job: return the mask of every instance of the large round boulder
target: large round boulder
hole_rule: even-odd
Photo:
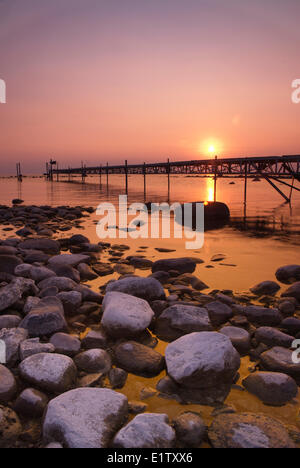
[[[285,374],[272,372],[255,372],[243,380],[244,387],[251,393],[255,395],[267,405],[278,406],[284,405],[296,397],[298,393],[298,387],[294,379]]]
[[[126,277],[123,279],[109,283],[106,289],[106,292],[119,292],[134,296],[145,300],[151,302],[157,300],[165,300],[165,293],[161,283],[154,278]]]

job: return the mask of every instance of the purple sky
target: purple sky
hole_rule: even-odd
[[[220,156],[267,155],[300,153],[300,106],[291,102],[291,82],[300,76],[299,46],[300,42],[300,0],[33,0],[0,0],[0,77],[7,83],[7,104],[0,104],[0,174],[14,173],[16,162],[21,161],[24,173],[41,172],[47,159],[54,156],[62,165],[79,164],[82,160],[87,164],[120,162],[127,158],[129,162],[164,160],[169,157],[174,160],[207,157],[207,148],[213,145]]]

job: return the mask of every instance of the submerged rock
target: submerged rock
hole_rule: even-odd
[[[251,287],[251,292],[256,295],[259,296],[269,295],[271,296],[276,294],[280,289],[280,287],[276,282],[272,281],[265,281],[263,282],[258,284],[252,288]]]
[[[153,265],[152,270],[153,273],[160,271],[165,271],[167,272],[171,270],[180,272],[179,274],[189,273],[193,273],[195,271],[197,263],[203,263],[199,258],[199,260],[191,258],[177,258],[173,259],[165,259],[156,261]]]
[[[117,292],[108,292],[105,296],[103,303],[103,314],[101,323],[105,330],[110,336],[117,337],[129,338],[137,336],[147,329],[151,322],[154,314],[148,303],[144,300],[130,295]]]
[[[284,266],[280,268],[276,271],[276,277],[278,281],[288,284],[300,281],[300,265],[287,265],[289,266]]]
[[[165,300],[165,293],[163,288],[159,281],[154,278],[148,277],[150,278],[129,277],[113,282],[109,283],[106,289],[106,292],[119,292],[134,296],[151,302],[157,300]]]
[[[165,341],[173,341],[184,335],[194,332],[209,331],[213,330],[207,310],[203,308],[183,305],[178,304],[167,308],[162,313],[157,319],[155,329],[155,334],[161,339]]]
[[[67,448],[107,448],[115,434],[123,426],[128,414],[128,403],[127,398],[123,395],[108,389],[88,388],[82,388],[65,393],[54,399],[49,403],[44,420],[43,431],[45,444],[53,442],[58,442]]]
[[[128,424],[118,432],[114,439],[113,444],[114,448],[158,448],[162,449],[175,447],[176,438],[174,429],[169,424],[168,416],[164,414],[154,414],[148,413],[138,415]]]
[[[284,405],[297,396],[298,392],[298,387],[294,379],[285,374],[273,372],[255,372],[243,380],[243,385],[247,390],[255,395],[267,405],[278,406]]]
[[[228,414],[218,416],[213,422],[209,430],[209,438],[213,448],[277,448],[295,448],[294,444],[291,440],[284,426],[274,419],[258,414],[245,414]]]

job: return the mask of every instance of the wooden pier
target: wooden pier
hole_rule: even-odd
[[[73,176],[80,176],[83,183],[88,175],[99,175],[100,185],[102,184],[102,176],[106,177],[106,184],[109,185],[109,175],[118,174],[123,174],[125,178],[125,188],[127,194],[129,189],[128,182],[128,175],[139,174],[144,177],[144,191],[146,195],[146,179],[147,175],[163,174],[167,176],[168,184],[168,193],[170,193],[170,179],[171,175],[188,175],[200,177],[210,177],[214,178],[214,194],[215,202],[217,199],[217,182],[219,178],[241,178],[245,180],[244,199],[245,205],[247,201],[247,184],[249,179],[260,179],[265,180],[284,198],[286,202],[290,202],[294,190],[300,191],[300,188],[295,185],[300,181],[300,155],[282,156],[256,157],[219,159],[217,156],[213,159],[170,162],[172,161],[168,160],[164,162],[153,163],[129,164],[127,160],[123,165],[98,164],[98,166],[86,167],[83,163],[81,167],[73,168],[58,168],[57,163],[52,160],[46,167],[46,175],[49,180],[54,180],[55,176],[58,182],[60,174],[67,176],[70,182]],[[289,194],[284,193],[278,185],[278,182],[289,188]]]

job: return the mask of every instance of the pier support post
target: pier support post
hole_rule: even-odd
[[[244,194],[244,214],[246,217],[247,201],[247,196],[248,178],[248,164],[246,160],[245,165],[245,177]]]
[[[215,164],[214,173],[215,171],[214,180],[214,202],[218,201],[217,200],[217,161],[218,157],[216,155],[215,158]]]
[[[168,159],[167,173],[168,177],[168,204],[170,201],[170,159]]]
[[[125,185],[126,195],[128,195],[128,162],[129,161],[125,160]]]
[[[100,190],[102,187],[102,164],[100,164],[99,171],[100,185]]]
[[[59,171],[58,173],[59,167],[57,162],[56,166],[57,174],[57,182],[59,182]]]
[[[144,201],[146,201],[146,163],[144,162],[143,170],[144,184]]]
[[[108,166],[109,168],[109,164],[107,161],[106,170],[106,178],[107,192],[109,188],[109,173]]]

